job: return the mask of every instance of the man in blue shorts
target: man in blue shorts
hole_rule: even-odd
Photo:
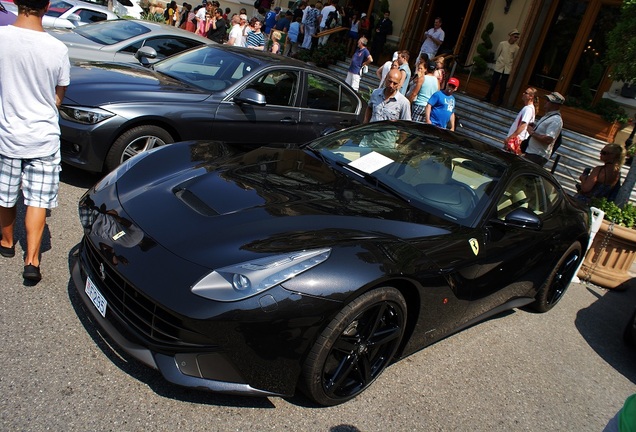
[[[436,91],[429,99],[425,111],[425,122],[436,126],[454,131],[455,129],[455,116],[454,112],[455,106],[455,99],[453,94],[459,86],[459,80],[453,77],[448,80],[445,90]]]
[[[14,0],[19,10],[14,25],[0,27],[0,38],[3,42],[3,54],[0,58],[0,136],[0,225],[3,233],[0,242],[0,256],[7,258],[15,257],[15,246],[14,231],[18,196],[21,189],[25,205],[26,250],[23,275],[25,279],[37,282],[41,279],[40,264],[40,248],[46,221],[46,210],[57,206],[60,165],[60,131],[58,121],[58,110],[70,81],[70,65],[67,46],[45,32],[42,26],[42,18],[49,6],[49,0]]]

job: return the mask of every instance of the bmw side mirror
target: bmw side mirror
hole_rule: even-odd
[[[239,105],[244,103],[253,105],[262,106],[266,106],[266,99],[264,95],[256,90],[252,89],[245,89],[238,95],[234,97],[233,101]]]
[[[155,49],[148,46],[144,46],[137,50],[134,55],[135,57],[143,66],[149,66],[150,64],[149,59],[154,59],[157,57],[157,53]]]

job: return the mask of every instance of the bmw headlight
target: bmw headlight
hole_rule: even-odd
[[[194,285],[191,290],[195,294],[212,300],[228,302],[241,300],[257,294],[284,282],[320,264],[329,258],[331,249],[325,248],[295,252],[267,257],[218,269],[207,275]]]
[[[84,124],[95,124],[114,116],[115,114],[99,108],[94,108],[70,106],[63,105],[59,109],[60,116],[65,119],[71,121]]]

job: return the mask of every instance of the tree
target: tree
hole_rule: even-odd
[[[489,22],[481,34],[482,43],[477,46],[478,55],[473,58],[475,64],[474,69],[476,74],[480,75],[487,71],[487,64],[494,62],[494,54],[491,50],[493,46],[490,36],[493,32],[494,28],[494,23]]]
[[[608,35],[608,50],[605,59],[607,65],[612,67],[614,78],[621,81],[630,82],[636,79],[636,0],[624,0],[621,9],[621,13],[618,21],[615,27]]]
[[[608,49],[606,59],[607,64],[613,68],[614,79],[626,82],[633,82],[636,78],[636,0],[623,0],[620,17],[615,27],[608,35]],[[636,183],[636,163],[632,162],[630,170],[620,190],[616,199],[616,203],[620,206],[624,205],[629,199],[629,197]]]

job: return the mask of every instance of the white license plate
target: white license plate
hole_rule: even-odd
[[[87,277],[85,291],[88,296],[96,308],[104,318],[106,314],[107,302],[96,286],[89,277]]]

